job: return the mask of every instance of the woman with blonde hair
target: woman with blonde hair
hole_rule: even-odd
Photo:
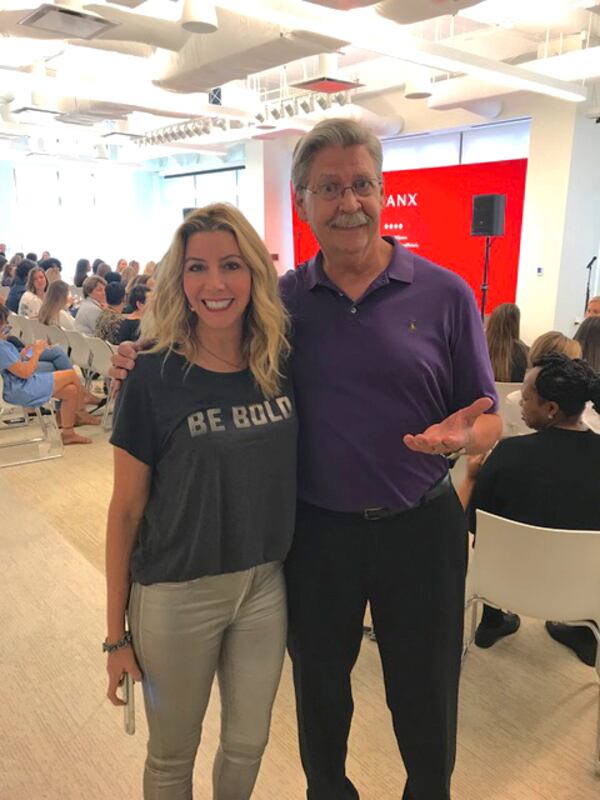
[[[497,382],[522,382],[527,366],[527,347],[520,339],[520,310],[514,303],[502,303],[496,307],[490,316],[486,328],[486,336],[490,358],[494,373],[494,377]]]
[[[21,315],[31,319],[36,319],[45,296],[48,285],[48,282],[45,270],[37,266],[29,271],[25,291],[19,302],[18,313]]]
[[[126,290],[126,294],[128,294],[131,286],[137,275],[134,269],[127,265],[121,272],[121,280]]]
[[[66,330],[75,330],[75,319],[65,310],[69,307],[70,295],[68,283],[59,280],[50,284],[38,315],[38,320],[43,324],[50,326],[58,326]]]
[[[528,361],[530,366],[541,357],[550,353],[556,353],[564,355],[572,359],[577,358],[581,358],[582,354],[581,345],[574,339],[567,337],[559,331],[550,331],[541,335],[535,340],[530,349]]]
[[[143,273],[143,275],[147,275],[151,277],[154,277],[156,269],[156,261],[151,260],[146,263]]]
[[[278,296],[276,272],[266,247],[236,207],[217,203],[192,212],[177,230],[141,328],[144,335],[155,342],[150,352],[138,354],[135,369],[120,391],[112,438],[115,465],[114,488],[108,516],[106,559],[109,697],[116,706],[122,703],[115,691],[126,674],[143,683],[149,738],[144,781],[144,797],[165,800],[192,797],[192,772],[213,680],[218,677],[222,707],[220,743],[213,768],[213,800],[245,800],[251,796],[268,736],[272,706],[280,677],[286,638],[286,604],[282,565],[291,544],[295,513],[296,414],[287,369],[287,317]]]

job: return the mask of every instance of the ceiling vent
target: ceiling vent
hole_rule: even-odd
[[[319,56],[318,74],[314,77],[289,84],[293,88],[306,91],[331,94],[338,92],[343,92],[363,86],[364,84],[357,80],[349,79],[338,74],[338,62],[337,53],[321,53]]]
[[[20,20],[18,24],[24,27],[47,33],[51,33],[62,38],[73,39],[92,39],[112,29],[116,25],[96,15],[46,3]]]

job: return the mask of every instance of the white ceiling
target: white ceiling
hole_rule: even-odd
[[[217,32],[203,34],[186,32],[180,21],[210,4],[205,0],[99,0],[93,3],[59,0],[45,4],[61,8],[57,17],[69,26],[80,22],[74,12],[99,16],[113,25],[94,39],[68,38],[22,23],[43,5],[35,0],[3,0],[0,6],[0,158],[24,158],[33,153],[137,163],[183,151],[225,153],[242,140],[301,132],[325,115],[342,113],[365,118],[381,136],[397,135],[409,119],[411,132],[418,128],[419,115],[447,115],[454,109],[468,109],[479,123],[501,115],[504,99],[516,91],[527,91],[600,106],[600,0],[365,0],[216,0]],[[346,91],[326,95],[294,88],[293,84],[316,77],[340,78],[359,86]],[[405,99],[416,83],[431,92],[430,99]],[[210,104],[208,90],[218,86],[222,88],[222,106]],[[78,35],[77,27],[69,27],[70,36]],[[135,142],[131,135],[147,137]]]

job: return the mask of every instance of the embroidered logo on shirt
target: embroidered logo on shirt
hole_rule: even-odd
[[[408,328],[410,333],[415,333],[417,329],[416,320],[410,320],[409,323]]]

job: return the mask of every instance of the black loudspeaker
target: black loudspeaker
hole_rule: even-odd
[[[486,195],[477,195],[472,197],[472,212],[471,235],[491,237],[500,236],[504,235],[505,221],[505,203],[506,199],[505,195],[491,194]]]

